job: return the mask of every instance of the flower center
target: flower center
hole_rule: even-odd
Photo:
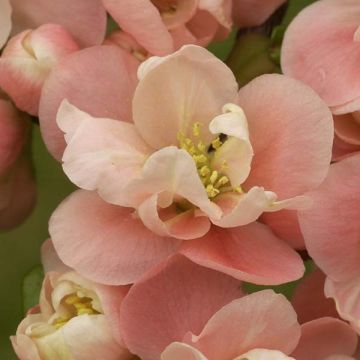
[[[221,172],[228,168],[227,162],[223,161],[220,171],[213,169],[211,164],[215,153],[219,150],[226,140],[226,136],[223,140],[221,135],[215,138],[210,145],[205,145],[201,138],[201,127],[204,125],[198,122],[193,124],[192,133],[194,140],[185,136],[185,134],[181,132],[178,133],[177,138],[179,142],[179,147],[187,151],[192,157],[196,165],[197,171],[200,178],[210,199],[214,198],[221,193],[231,191],[242,192],[240,185],[232,188],[229,178]]]
[[[93,308],[92,303],[92,299],[88,297],[84,297],[78,296],[75,292],[73,294],[66,296],[63,301],[66,306],[67,310],[66,315],[61,316],[55,319],[52,324],[56,329],[60,328],[65,325],[68,321],[77,316],[88,314],[86,315],[92,315],[101,314]]]

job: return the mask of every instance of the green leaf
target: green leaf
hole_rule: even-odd
[[[26,313],[31,307],[36,306],[39,302],[39,297],[44,276],[42,265],[38,265],[33,268],[30,272],[26,274],[23,280],[23,285],[22,289],[23,293],[23,305],[24,313]]]
[[[227,38],[223,41],[212,42],[207,48],[208,50],[221,60],[225,61],[229,55],[235,43],[236,39],[236,30],[234,29]]]

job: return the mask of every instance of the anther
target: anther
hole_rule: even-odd
[[[192,129],[193,135],[197,137],[200,136],[201,131],[200,130],[203,124],[198,122],[196,122],[195,124],[194,122]]]
[[[205,165],[205,166],[202,167],[199,171],[200,175],[204,177],[208,176],[209,175],[211,171],[209,167]]]
[[[222,144],[222,143],[219,137],[218,137],[212,141],[212,147],[216,150],[220,148]]]
[[[219,194],[220,192],[220,190],[216,189],[212,184],[208,184],[210,185],[207,185],[206,189],[207,195],[208,193],[209,198],[213,198]]]
[[[218,177],[218,173],[217,171],[213,171],[210,177],[210,180],[211,184],[214,184],[216,181]]]
[[[218,187],[220,187],[228,183],[229,182],[229,178],[226,176],[222,176],[218,181],[215,186]]]

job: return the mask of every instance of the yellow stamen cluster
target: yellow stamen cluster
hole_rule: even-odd
[[[70,314],[65,316],[58,317],[53,323],[53,325],[56,329],[60,328],[66,324],[69,320],[76,316],[85,315],[92,315],[99,314],[99,312],[95,310],[92,306],[92,299],[87,297],[80,297],[75,294],[71,294],[66,297],[64,301],[67,306],[68,304],[71,308]]]
[[[203,184],[210,199],[216,197],[221,192],[229,191],[230,182],[228,177],[220,173],[216,170],[213,170],[211,166],[211,161],[213,154],[208,152],[208,149],[204,143],[200,140],[202,123],[194,123],[192,129],[192,136],[199,141],[195,141],[185,136],[181,131],[178,135],[178,139],[180,147],[188,152],[193,158],[197,168],[198,173]],[[223,143],[218,136],[211,144],[214,151],[220,148]],[[227,166],[226,161],[222,165],[222,169],[225,170]]]

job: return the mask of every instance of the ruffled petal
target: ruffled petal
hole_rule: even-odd
[[[219,24],[228,29],[231,29],[232,25],[232,17],[231,19],[233,2],[230,0],[199,0],[199,9],[204,10],[208,12],[217,20]]]
[[[360,245],[360,240],[359,236],[360,226],[359,222],[360,210],[359,204],[360,198],[360,189],[359,185],[360,171],[360,155],[354,155],[332,165],[325,181],[321,184],[319,188],[310,194],[313,198],[314,204],[312,208],[306,211],[299,212],[299,219],[302,232],[304,236],[306,245],[310,255],[326,275],[337,281],[346,280],[355,277],[360,276],[360,254],[358,250]]]
[[[344,142],[351,145],[355,145],[360,146],[360,125],[358,120],[356,120],[353,114],[346,114],[342,115],[334,116],[334,122],[335,134]],[[354,115],[357,116],[359,115]]]
[[[221,114],[222,105],[235,100],[237,89],[237,83],[230,69],[222,62],[204,48],[188,45],[171,55],[164,58],[156,59],[151,58],[141,66],[141,79],[134,96],[133,103],[133,112],[135,125],[147,143],[156,148],[160,148],[178,143],[178,137],[179,131],[186,136],[192,137],[192,127],[195,122],[203,124],[201,136],[206,145],[213,136],[208,130],[208,125],[215,116]]]
[[[174,342],[175,343],[171,343],[162,353],[161,356],[161,360],[206,360],[208,359],[195,348],[191,346],[184,343]]]
[[[282,49],[282,68],[285,74],[300,80],[309,85],[322,97],[329,106],[339,106],[359,98],[360,86],[358,65],[360,60],[360,43],[354,40],[354,35],[359,26],[360,20],[360,3],[356,0],[328,0],[317,2],[306,8],[292,21],[285,34]]]
[[[292,355],[297,360],[306,360],[310,359],[319,360],[328,359],[328,356],[339,354],[346,355],[351,355],[355,352],[357,344],[357,335],[348,324],[338,319],[329,318],[325,317],[303,324],[301,328],[301,337],[298,345]]]
[[[73,268],[86,277],[97,282],[110,285],[127,284],[134,282],[149,269],[175,252],[179,243],[176,239],[158,237],[143,226],[142,222],[133,215],[129,209],[107,204],[94,193],[80,190],[74,193],[61,204],[53,214],[50,220],[49,229],[55,248],[61,260],[67,265]]]
[[[63,100],[57,115],[57,122],[60,128],[65,134],[65,139],[68,145],[63,155],[63,169],[72,182],[86,190],[97,190],[101,197],[109,203],[120,205],[126,204],[126,194],[123,189],[135,179],[140,177],[142,168],[151,150],[138,134],[134,125],[126,122],[103,118],[95,118]]]
[[[226,304],[242,295],[240,282],[218,272],[201,267],[181,256],[175,256],[168,260],[158,268],[149,273],[142,279],[132,286],[122,305],[120,317],[120,322],[123,333],[124,339],[131,352],[142,358],[152,360],[159,359],[160,355],[169,344],[175,341],[183,341],[184,336],[190,331],[196,334],[200,333],[206,323],[213,314]]]
[[[255,186],[261,186],[276,193],[280,199],[287,199],[299,195],[318,186],[324,179],[328,171],[331,158],[331,151],[333,139],[333,125],[332,116],[328,108],[325,104],[313,90],[300,82],[282,75],[268,74],[256,78],[240,90],[238,104],[244,111],[248,121],[250,138],[255,153],[250,174],[244,185],[245,189]]]
[[[248,225],[232,229],[218,229],[214,228],[206,235],[202,238],[190,241],[183,242],[179,251],[193,261],[203,266],[220,271],[241,280],[264,285],[273,285],[280,284],[298,279],[304,274],[304,266],[300,256],[291,248],[274,235],[265,225],[256,222]]]
[[[238,356],[252,349],[275,349],[287,354],[291,353],[296,346],[300,336],[300,326],[297,321],[296,314],[288,300],[282,295],[274,293],[273,290],[263,290],[233,301],[226,305],[211,317],[199,335],[192,337],[191,344],[201,351],[204,355],[211,359],[234,359]]]
[[[236,358],[235,360],[295,360],[294,358],[286,356],[286,355],[281,352],[277,350],[256,349],[252,350],[251,350],[245,354],[241,355],[241,356]]]
[[[43,24],[53,23],[61,25],[71,33],[80,45],[84,47],[99,44],[103,41],[106,29],[106,13],[101,0],[65,0],[54,2],[50,2],[47,0],[10,0],[13,11],[12,20],[13,18],[13,32],[17,33],[26,29],[33,29]]]
[[[136,73],[139,62],[131,55],[125,51],[113,46],[96,46],[75,53],[66,57],[51,73],[44,85],[41,98],[39,113],[41,129],[44,141],[52,155],[60,160],[65,147],[65,143],[63,135],[56,123],[56,114],[61,103],[65,98],[74,105],[93,116],[110,118],[126,121],[132,121],[131,101],[137,82]]]

